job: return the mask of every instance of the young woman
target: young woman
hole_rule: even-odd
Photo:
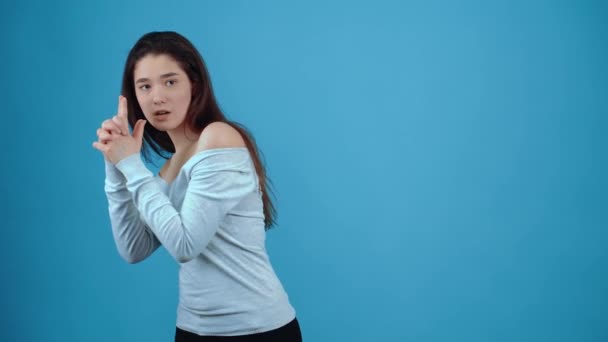
[[[105,191],[107,195],[112,229],[118,251],[127,262],[135,263],[147,258],[162,244],[179,264],[179,303],[177,313],[175,341],[302,341],[300,327],[286,293],[274,272],[265,249],[265,231],[273,225],[275,213],[269,194],[268,181],[254,141],[244,128],[226,119],[216,102],[207,70],[200,54],[186,38],[174,32],[152,32],[141,37],[130,51],[126,63],[117,115],[103,122],[97,133],[99,140],[92,145],[104,155],[106,168]],[[141,155],[150,161],[150,150],[164,157],[163,152],[172,154],[156,177],[142,163]],[[134,129],[130,135],[128,123]]]

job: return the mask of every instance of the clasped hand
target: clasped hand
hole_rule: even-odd
[[[119,96],[118,107],[118,113],[113,118],[105,120],[97,131],[98,141],[93,143],[93,147],[102,152],[105,158],[113,164],[117,164],[121,160],[131,155],[141,151],[144,128],[147,120],[138,120],[134,127],[132,136],[129,132],[127,113],[127,100],[124,96]]]

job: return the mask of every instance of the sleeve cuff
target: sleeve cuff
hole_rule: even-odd
[[[109,184],[113,184],[115,185],[127,182],[125,178],[122,174],[116,167],[116,166],[106,159],[104,157],[105,167],[106,176],[106,180]]]
[[[132,180],[144,176],[148,175],[153,176],[152,174],[143,163],[141,159],[141,154],[138,152],[120,160],[115,166],[124,176],[128,180]]]

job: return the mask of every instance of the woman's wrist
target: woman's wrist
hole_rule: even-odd
[[[151,174],[151,173],[144,164],[141,159],[141,153],[137,152],[126,157],[122,159],[117,163],[115,165],[118,170],[122,173],[127,180],[131,180],[146,174]]]

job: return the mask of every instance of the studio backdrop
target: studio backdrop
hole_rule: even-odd
[[[270,259],[296,310],[305,341],[608,341],[608,166],[608,49],[608,6],[602,1],[181,1],[24,1],[2,2],[2,82],[1,245],[2,275],[0,341],[172,341],[175,327],[178,265],[163,248],[142,263],[131,265],[119,258],[112,236],[105,193],[103,156],[91,146],[101,122],[114,115],[128,49],[146,32],[170,30],[183,34],[199,48],[208,66],[217,99],[228,118],[246,125],[257,140],[274,186],[279,224],[266,235]],[[155,173],[161,164],[148,165]]]

